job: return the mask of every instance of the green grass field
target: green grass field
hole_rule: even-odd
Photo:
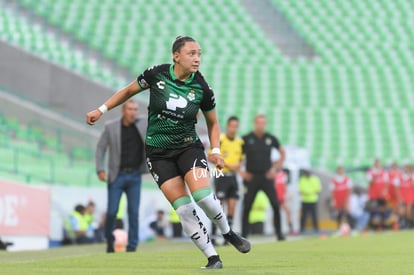
[[[276,242],[268,238],[253,240],[252,252],[245,254],[240,254],[231,246],[218,247],[218,251],[223,261],[224,269],[220,270],[200,270],[199,267],[206,264],[204,256],[195,248],[191,242],[181,241],[161,241],[141,244],[137,253],[121,253],[109,254],[103,253],[105,247],[101,245],[65,247],[51,249],[46,251],[16,252],[0,252],[0,274],[119,274],[201,274],[205,273],[224,274],[373,274],[414,274],[414,232],[407,232],[374,234],[370,235],[345,238],[330,238],[326,239],[314,238],[294,241]]]

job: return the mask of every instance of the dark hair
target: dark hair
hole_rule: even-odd
[[[227,120],[227,124],[228,124],[232,121],[234,121],[239,122],[239,118],[236,116],[230,116]]]
[[[77,205],[76,205],[74,209],[75,209],[76,212],[83,213],[85,211],[85,207],[83,205],[79,204]]]
[[[196,40],[191,37],[187,36],[177,36],[172,46],[172,53],[179,52],[182,47],[183,47],[186,42],[196,42]]]

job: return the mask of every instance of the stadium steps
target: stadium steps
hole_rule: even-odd
[[[27,125],[23,125],[15,118],[5,116],[0,113],[0,175],[7,178],[23,180],[28,183],[42,183],[61,184],[75,186],[89,186],[99,184],[96,175],[92,149],[90,146],[85,146],[71,147],[70,153],[64,152],[63,145],[56,137],[48,137],[44,143],[46,130],[34,127],[33,134]],[[41,141],[34,137],[41,136]],[[26,134],[17,134],[22,132]]]
[[[132,5],[126,0],[115,1],[101,0],[82,1],[78,0],[64,1],[42,0],[37,1],[21,0],[19,2],[45,18],[51,23],[104,54],[108,58],[115,58],[117,63],[138,74],[149,65],[171,61],[170,46],[174,37],[179,34],[187,34],[199,38],[203,52],[202,70],[217,95],[219,117],[224,121],[228,116],[236,114],[241,117],[241,134],[251,130],[253,117],[257,112],[267,113],[269,131],[276,133],[284,144],[294,144],[308,148],[314,163],[330,169],[340,162],[346,165],[361,165],[372,161],[373,157],[392,158],[400,161],[413,158],[410,137],[414,136],[412,110],[414,106],[414,96],[409,91],[413,91],[414,57],[410,46],[414,40],[412,0],[384,1],[342,1],[272,0],[277,7],[314,48],[320,58],[311,61],[302,59],[291,61],[274,46],[260,27],[236,0],[226,1],[226,6],[218,2],[168,0],[160,0],[152,2],[141,0]],[[172,8],[183,16],[178,19],[169,12]],[[123,20],[123,18],[137,18],[137,20]]]

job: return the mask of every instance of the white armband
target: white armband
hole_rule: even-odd
[[[108,111],[108,107],[104,104],[102,105],[97,109],[102,113],[103,114]]]
[[[211,153],[214,154],[219,154],[220,155],[221,154],[220,149],[221,148],[216,147],[214,149],[213,147]]]

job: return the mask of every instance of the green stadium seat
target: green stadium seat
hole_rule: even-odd
[[[93,0],[88,1],[76,0],[40,0],[36,1],[20,0],[18,2],[66,33],[83,42],[109,59],[137,74],[150,65],[171,61],[170,46],[174,36],[181,34],[189,34],[199,39],[203,50],[203,72],[216,93],[219,117],[237,114],[241,117],[241,134],[251,130],[253,116],[258,112],[265,112],[269,117],[269,131],[273,131],[287,144],[307,146],[312,155],[312,162],[333,166],[340,157],[346,164],[354,165],[379,154],[384,156],[390,154],[397,159],[412,158],[413,144],[407,137],[413,136],[413,97],[414,58],[412,50],[414,17],[411,0],[377,1],[273,0],[274,4],[317,52],[318,57],[311,60],[304,59],[290,60],[270,40],[250,15],[237,0],[228,0],[224,6],[220,1],[168,0],[151,2],[140,0],[133,5],[129,1]],[[0,9],[1,37],[63,64],[115,87],[119,81],[96,65],[89,64],[82,56],[66,55],[67,46],[63,46],[61,42],[42,33],[42,29],[35,30],[8,12]],[[172,8],[183,15],[178,19],[169,12]],[[27,35],[15,36],[14,29]]]

